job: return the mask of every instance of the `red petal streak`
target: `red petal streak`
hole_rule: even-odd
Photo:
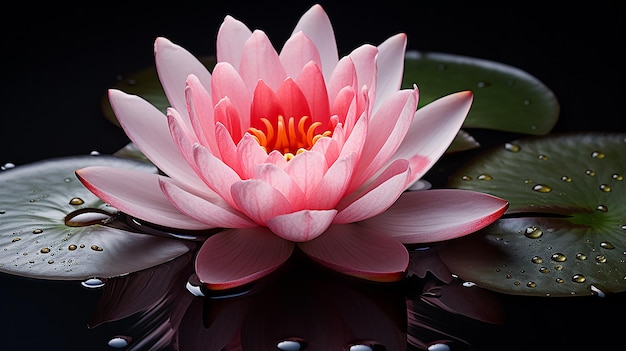
[[[237,110],[228,97],[225,97],[216,104],[214,109],[215,117],[215,122],[221,124],[226,127],[230,134],[233,141],[239,141],[242,137],[242,130],[240,118]],[[211,125],[213,133],[213,137],[215,140],[215,126]],[[219,145],[217,148],[219,149]]]
[[[317,262],[326,267],[344,274],[368,280],[383,282],[391,282],[403,279],[409,262],[409,255],[404,245],[390,237],[369,232],[362,232],[359,226],[349,225],[331,225],[324,234],[313,240],[303,243],[297,243],[303,252]]]
[[[221,290],[238,287],[255,281],[271,273],[285,263],[292,253],[294,244],[276,236],[265,227],[256,227],[247,229],[236,229],[224,231],[209,237],[198,251],[195,264],[195,271],[200,281],[209,289]]]
[[[322,234],[330,225],[337,212],[338,211],[334,210],[304,210],[274,217],[267,221],[268,227],[277,235],[287,240],[297,242],[303,242],[311,240]]]
[[[250,116],[250,126],[266,132],[265,124],[261,122],[261,118],[265,118],[274,126],[277,124],[278,116],[283,114],[282,106],[280,106],[278,98],[274,92],[262,80],[258,82],[254,91]]]
[[[383,213],[360,223],[365,230],[379,232],[392,236],[406,244],[438,242],[463,236],[479,230],[494,222],[505,212],[509,205],[507,201],[488,194],[466,190],[454,189],[430,189],[432,190],[407,192],[403,193],[393,206]]]
[[[282,110],[283,116],[287,119],[294,116],[297,122],[301,117],[306,116],[311,116],[311,115],[307,101],[304,95],[296,83],[291,78],[287,78],[279,87],[276,93],[278,100]]]

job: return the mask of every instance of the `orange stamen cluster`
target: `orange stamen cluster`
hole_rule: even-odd
[[[332,132],[327,130],[320,134],[315,134],[315,130],[323,123],[319,122],[310,123],[310,116],[304,116],[299,119],[296,126],[296,117],[290,117],[286,122],[284,116],[278,116],[275,127],[266,117],[260,119],[265,126],[266,132],[254,127],[250,127],[248,131],[265,150],[267,153],[276,150],[282,153],[287,161],[291,159],[296,155],[309,149],[321,138],[331,136]]]

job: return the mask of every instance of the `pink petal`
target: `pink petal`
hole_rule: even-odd
[[[224,62],[218,62],[213,69],[212,74],[211,94],[213,99],[213,104],[218,104],[219,101],[225,97],[228,97],[236,109],[240,118],[241,135],[245,132],[250,125],[250,109],[252,97],[242,78],[232,65]]]
[[[165,179],[161,179],[160,184],[162,191],[172,204],[181,212],[198,221],[216,228],[246,228],[255,226],[257,225],[240,212],[223,203],[214,203],[185,191]]]
[[[436,100],[418,109],[408,132],[402,143],[390,161],[401,158],[410,159],[417,154],[429,161],[428,165],[418,168],[412,175],[412,180],[416,180],[425,174],[447,149],[458,133],[469,111],[473,98],[472,92],[465,91],[451,94]]]
[[[406,244],[438,242],[455,238],[478,231],[497,220],[507,210],[509,203],[505,200],[485,193],[456,189],[433,189],[424,191],[405,192],[388,211],[359,223],[364,228],[389,235]]]
[[[241,62],[239,67],[235,66],[240,73],[250,92],[256,87],[258,80],[263,80],[272,90],[276,90],[287,76],[276,51],[273,47],[270,41],[264,32],[259,30],[255,30],[252,35],[246,42],[243,48],[243,52]]]
[[[378,178],[366,187],[352,194],[343,198],[337,206],[340,211],[335,219],[335,223],[350,223],[363,220],[381,213],[391,206],[406,188],[410,170],[406,161],[402,160],[398,160],[383,171]]]
[[[375,173],[380,170],[401,144],[411,125],[415,111],[417,107],[417,90],[401,90],[388,99],[384,103],[371,119],[369,123],[367,138],[351,185],[348,191],[356,189]]]
[[[301,17],[294,29],[293,34],[301,31],[305,33],[314,43],[319,53],[321,62],[321,67],[327,80],[338,63],[338,51],[333,29],[329,18],[324,10],[319,4],[315,4]]]
[[[173,43],[170,40],[160,37],[155,40],[154,47],[155,63],[159,79],[166,95],[171,105],[183,115],[187,123],[189,122],[186,112],[186,102],[184,94],[187,77],[193,73],[205,87],[210,87],[211,81],[211,75],[207,68],[192,54],[182,47]]]
[[[122,127],[135,146],[163,172],[173,178],[194,187],[201,186],[193,169],[181,155],[178,147],[172,138],[166,116],[155,107],[140,97],[112,89],[108,92],[111,105]]]
[[[312,41],[302,32],[293,33],[288,39],[282,49],[279,56],[282,64],[285,69],[287,76],[295,80],[297,79],[301,71],[306,64],[312,61],[319,66],[321,66],[321,60],[317,49]]]
[[[317,209],[334,208],[345,193],[350,180],[356,159],[356,153],[346,157],[342,157],[332,164],[321,180],[313,191],[309,192],[307,199],[307,207],[311,209]]]
[[[117,209],[127,214],[155,224],[171,228],[190,230],[199,230],[212,228],[211,226],[197,221],[180,212],[168,199],[160,189],[159,180],[162,176],[155,174],[134,170],[103,166],[92,166],[77,170],[76,174],[78,178],[88,189],[105,202]]]
[[[249,39],[252,34],[250,30],[245,24],[229,15],[227,15],[221,25],[218,31],[216,43],[216,57],[218,62],[227,62],[235,67],[239,67],[242,55],[244,43]]]
[[[378,54],[376,59],[376,63],[378,68],[378,75],[376,91],[376,100],[374,106],[374,111],[392,94],[400,89],[404,72],[405,51],[407,42],[407,36],[403,33],[399,33],[389,38],[378,46]]]
[[[376,89],[378,69],[376,65],[376,58],[378,53],[378,49],[370,44],[365,44],[352,51],[349,55],[355,66],[357,77],[357,88],[360,89],[367,86],[369,98],[373,101],[376,93]],[[358,107],[359,111],[363,110],[364,103],[363,99],[359,96]],[[370,105],[370,113],[374,107]]]
[[[261,180],[272,186],[283,194],[287,198],[294,208],[303,208],[306,199],[304,193],[298,185],[283,169],[276,165],[271,163],[262,163],[255,166],[254,171],[254,176],[253,178]]]
[[[256,227],[247,229],[236,229],[220,232],[208,238],[198,252],[195,264],[195,270],[199,279],[207,288],[218,290],[234,288],[253,282],[273,272],[287,261],[293,250],[294,244],[275,235],[266,228],[262,227]]]
[[[370,232],[362,232],[360,227],[350,224],[345,225],[331,225],[324,234],[313,240],[298,244],[304,253],[323,266],[347,275],[369,280],[383,282],[391,282],[400,280],[405,277],[405,273],[409,262],[409,256],[407,250],[401,243],[390,237]]]
[[[254,174],[254,168],[259,164],[263,162],[267,159],[268,155],[264,149],[259,144],[249,133],[246,133],[237,146],[237,156],[239,164],[241,168],[237,170],[242,178],[252,178]]]
[[[326,158],[322,154],[312,151],[308,151],[297,155],[287,163],[285,170],[289,175],[302,190],[307,197],[315,189],[327,170]]]
[[[267,225],[272,232],[281,237],[287,240],[295,242],[303,242],[311,240],[322,234],[330,225],[337,212],[333,209],[331,210],[304,210],[277,216],[272,218],[267,221]]]
[[[349,56],[345,56],[337,64],[330,78],[326,78],[326,85],[331,106],[334,106],[336,98],[341,90],[347,87],[352,87],[354,92],[359,90],[357,83],[357,72],[353,61]]]
[[[257,223],[261,225],[265,225],[266,221],[273,217],[291,212],[294,210],[288,199],[277,190],[270,185],[260,180],[246,180],[234,183],[231,189],[232,196],[237,208],[243,212]]]
[[[208,147],[214,154],[218,154],[218,148],[215,139],[214,115],[212,97],[195,75],[190,75],[187,80],[185,91],[186,101],[191,125],[197,138],[203,145]]]
[[[241,180],[238,174],[221,160],[213,155],[208,149],[200,145],[196,144],[193,150],[193,155],[199,170],[203,170],[200,175],[205,184],[218,194],[231,206],[236,207],[232,198],[230,190],[231,186],[236,182]]]

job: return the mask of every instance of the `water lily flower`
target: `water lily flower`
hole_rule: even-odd
[[[216,64],[211,71],[187,50],[160,36],[154,44],[157,73],[171,106],[165,114],[143,98],[111,88],[108,99],[123,129],[138,149],[162,171],[162,175],[102,166],[86,167],[75,172],[83,184],[102,200],[126,214],[157,225],[186,230],[224,229],[206,239],[196,255],[195,270],[201,282],[209,289],[229,289],[252,282],[278,269],[297,249],[323,266],[354,277],[384,282],[402,280],[410,260],[405,244],[440,242],[475,232],[501,217],[509,202],[484,193],[451,189],[408,191],[444,153],[461,127],[473,100],[471,91],[455,92],[418,109],[418,88],[401,89],[407,37],[403,32],[390,37],[378,46],[364,44],[340,59],[329,17],[320,5],[314,5],[302,16],[279,52],[262,30],[252,30],[231,16],[226,16],[217,34]]]

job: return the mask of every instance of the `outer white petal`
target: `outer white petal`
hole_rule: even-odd
[[[376,60],[378,71],[378,76],[376,92],[376,100],[372,111],[376,111],[380,104],[392,94],[400,89],[404,72],[404,68],[405,52],[407,40],[406,34],[400,33],[387,39],[383,43],[378,46],[378,54]]]
[[[418,109],[415,115],[411,126],[402,143],[389,162],[398,159],[410,159],[417,155],[427,159],[429,163],[416,170],[412,174],[412,182],[425,174],[447,149],[458,133],[471,107],[473,96],[471,91],[463,91],[442,97]]]
[[[359,223],[363,230],[381,233],[391,236],[406,244],[437,242],[455,238],[472,233],[490,224],[499,218],[509,206],[507,201],[489,194],[459,189],[433,189],[432,190],[405,192],[388,210],[381,214]]]
[[[322,64],[322,71],[327,82],[338,62],[338,52],[334,33],[329,17],[319,4],[315,4],[300,18],[292,34],[302,30],[315,44],[318,49]]]
[[[212,226],[200,222],[184,214],[177,209],[162,192],[158,180],[165,177],[156,174],[126,169],[104,166],[93,166],[77,170],[76,175],[84,185],[88,189],[105,202],[125,213],[143,220],[166,227],[191,230],[211,229]]]
[[[198,184],[194,170],[181,155],[171,136],[167,118],[162,112],[145,100],[135,95],[131,95],[112,88],[109,92],[109,99],[113,110],[126,134],[140,151],[162,171],[171,177],[183,183]]]
[[[244,44],[252,34],[251,30],[243,23],[229,15],[225,17],[225,18],[218,31],[216,47],[216,57],[218,62],[227,62],[238,69],[240,63]]]
[[[204,86],[208,89],[211,83],[211,75],[207,68],[193,55],[185,49],[165,38],[160,37],[155,40],[154,48],[155,62],[159,79],[166,95],[171,105],[185,117],[186,122],[190,123],[187,115],[186,102],[184,93],[187,78],[190,74],[194,74]]]

